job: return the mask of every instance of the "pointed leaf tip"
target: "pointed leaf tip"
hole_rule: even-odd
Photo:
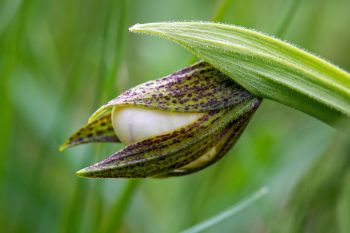
[[[101,164],[101,162],[84,168],[76,172],[76,174],[78,177],[87,178],[108,178],[108,168],[100,166]]]
[[[146,33],[152,34],[152,33],[156,34],[156,32],[159,26],[161,26],[161,23],[150,23],[140,24],[138,23],[129,28],[129,31],[132,32],[139,33],[143,33],[148,32]]]
[[[136,24],[132,26],[129,28],[130,33],[131,32],[137,32],[139,28],[139,25],[141,24]]]
[[[65,143],[63,144],[61,146],[60,145],[58,149],[60,153],[61,152],[62,152],[70,146],[66,143]]]
[[[87,168],[84,168],[76,172],[76,175],[79,177],[86,178],[90,178],[91,176],[91,170]]]

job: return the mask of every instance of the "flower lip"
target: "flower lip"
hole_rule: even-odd
[[[115,107],[112,111],[112,123],[115,133],[122,143],[126,144],[126,145],[152,137],[170,132],[186,125],[190,124],[195,121],[203,115],[203,113],[189,113],[175,112],[160,110],[156,110],[144,108],[136,107]]]

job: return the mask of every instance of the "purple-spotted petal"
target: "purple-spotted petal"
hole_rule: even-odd
[[[205,62],[199,62],[189,67],[185,68],[166,77],[156,80],[147,82],[131,89],[123,93],[100,108],[93,114],[89,121],[94,120],[103,115],[108,113],[113,107],[131,106],[139,106],[161,110],[175,111],[180,112],[206,112],[236,105],[250,97],[252,95],[220,71],[214,68],[209,64]]]
[[[60,152],[61,151],[72,146],[88,143],[95,142],[116,142],[114,143],[120,142],[114,131],[112,124],[111,118],[111,114],[107,114],[107,115],[97,119],[89,123],[71,135],[63,144],[60,148]]]

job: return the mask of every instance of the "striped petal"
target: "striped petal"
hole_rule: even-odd
[[[237,140],[241,132],[249,120],[252,113],[256,110],[260,103],[260,100],[252,96],[250,98],[232,108],[228,108],[221,110],[213,110],[203,115],[198,121],[167,134],[160,135],[128,146],[99,163],[78,171],[78,176],[97,178],[95,177],[112,178],[122,177],[129,178],[135,178],[159,176],[166,174],[172,175],[172,171],[179,169],[197,159],[207,152],[221,141],[222,145],[219,145],[218,150],[220,152],[228,149],[225,142],[230,141],[231,146]],[[214,159],[200,165],[199,167],[207,166]],[[196,166],[193,167],[188,170],[194,170]],[[221,156],[224,153],[216,153]],[[214,158],[219,158],[215,155]]]

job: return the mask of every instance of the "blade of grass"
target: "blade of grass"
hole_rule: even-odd
[[[222,0],[219,4],[212,18],[212,21],[217,22],[218,22],[222,21],[226,13],[233,1],[234,0]]]
[[[123,49],[125,42],[125,32],[128,13],[128,0],[118,1],[111,0],[109,3],[109,8],[104,26],[103,38],[101,46],[101,54],[99,72],[99,79],[97,79],[95,97],[94,109],[102,102],[104,102],[106,97],[110,95],[114,90],[114,84],[116,80],[119,67],[121,63]],[[76,188],[75,190],[71,207],[71,213],[75,213],[78,215],[69,214],[72,218],[68,220],[63,229],[68,229],[70,225],[77,225],[76,221],[81,223],[82,213],[75,210],[81,208],[79,203],[74,202],[75,199],[82,199],[86,198],[88,192],[92,192],[91,198],[93,198],[93,206],[88,207],[95,209],[92,211],[92,224],[91,231],[94,232],[98,229],[101,222],[102,210],[102,199],[103,182],[102,180],[94,181],[93,186],[86,190],[85,191],[84,182],[78,179]],[[113,222],[118,222],[118,218],[123,218],[123,213],[118,213],[113,220]],[[98,147],[93,154],[99,155],[101,151]],[[108,59],[109,55],[110,52],[113,52],[112,59]],[[114,34],[116,28],[118,28],[117,34]]]
[[[223,221],[237,214],[250,206],[255,203],[266,194],[269,192],[268,188],[264,186],[253,194],[247,198],[234,205],[230,208],[213,217],[206,220],[192,227],[181,232],[182,233],[195,233],[203,231],[210,228]]]
[[[303,0],[291,0],[289,3],[289,5],[286,10],[284,14],[282,15],[282,19],[277,27],[276,31],[275,33],[276,37],[280,37],[282,38],[285,34],[295,15],[302,1]]]
[[[9,25],[20,9],[22,2],[22,0],[8,0],[2,2],[2,6],[0,9],[0,36],[7,27]]]
[[[129,9],[129,3],[127,0],[119,1],[110,0],[109,11],[106,20],[104,31],[104,38],[101,51],[100,76],[96,90],[97,100],[96,105],[104,102],[106,98],[110,98],[115,95],[115,84],[118,72],[122,63],[123,53],[124,47],[125,47],[127,22]],[[101,206],[96,204],[95,229],[98,229],[103,232],[110,232],[114,228],[116,229],[120,227],[125,212],[139,182],[128,180],[126,185],[123,188],[122,194],[116,201],[111,210],[105,214],[106,221],[101,221]],[[94,198],[102,198],[103,182],[102,180],[98,180],[94,188]],[[102,199],[98,202],[102,205]],[[112,59],[108,59],[108,57],[112,57]]]
[[[350,162],[350,140],[343,135],[337,134],[325,152],[313,165],[301,179],[294,190],[277,224],[274,224],[274,232],[340,232],[337,217],[337,205],[342,194],[343,188],[345,187],[344,183],[348,181],[345,177],[349,174]]]
[[[128,180],[123,188],[122,192],[119,196],[117,200],[112,207],[106,217],[106,219],[100,227],[100,231],[98,231],[102,233],[117,232],[121,225],[124,215],[127,210],[128,207],[131,202],[135,192],[141,183],[141,180]]]
[[[4,43],[4,47],[2,50],[5,57],[7,57],[7,61],[2,65],[0,61],[0,67],[2,80],[0,82],[0,105],[1,109],[3,109],[0,115],[0,126],[1,130],[0,139],[0,198],[0,209],[5,209],[6,203],[7,202],[6,195],[7,189],[6,187],[8,182],[7,181],[6,176],[9,172],[9,166],[7,166],[9,163],[10,157],[12,153],[10,152],[12,137],[13,139],[14,110],[10,103],[8,89],[5,84],[6,84],[12,70],[15,66],[16,48],[16,44],[17,40],[16,36],[12,36]],[[6,226],[7,222],[0,221],[0,226]]]
[[[74,85],[70,86],[68,84],[68,88],[62,93],[62,97],[56,109],[51,110],[58,113],[51,126],[52,127],[45,136],[39,146],[40,150],[36,157],[31,159],[35,161],[33,167],[27,175],[26,184],[27,190],[25,191],[36,190],[33,192],[41,193],[44,186],[43,176],[45,178],[44,171],[41,166],[49,164],[50,159],[46,152],[51,150],[52,144],[52,140],[56,137],[58,133],[58,129],[57,125],[62,125],[62,120],[61,113],[65,111],[65,110],[69,104],[72,95],[75,90],[70,87],[74,87]],[[22,36],[27,34],[26,29],[26,23],[28,20],[30,7],[35,1],[26,1],[21,5],[15,22],[13,26],[17,28],[14,37],[14,42],[16,45],[16,49],[13,61],[10,61],[14,64],[20,64],[24,62],[26,55],[23,51],[24,42],[27,38],[26,36]],[[27,218],[28,212],[28,207],[32,196],[27,195],[22,199],[17,201],[23,204],[23,208],[19,212],[15,221],[18,223],[12,231],[16,232],[21,230],[23,219]],[[8,69],[14,70],[15,70],[13,66],[8,66]],[[10,175],[16,175],[14,174],[7,174]],[[49,195],[53,193],[47,194]]]
[[[179,44],[200,58],[205,60],[229,76],[251,92],[261,97],[271,99],[309,114],[339,129],[338,121],[344,118],[350,121],[350,74],[326,61],[285,42],[258,32],[237,26],[205,22],[164,22],[162,23],[138,24],[131,27],[130,31],[160,36]]]
[[[103,42],[101,48],[100,78],[97,83],[96,96],[98,96],[96,106],[97,107],[101,104],[107,99],[114,97],[116,95],[115,90],[115,84],[117,79],[117,75],[121,65],[123,57],[123,53],[125,45],[126,39],[126,34],[125,32],[127,28],[129,6],[129,2],[126,0],[119,1],[111,0],[109,4],[109,7],[104,29]]]
[[[123,1],[120,2],[121,6],[118,8],[117,1],[111,0],[108,3],[108,7],[106,17],[104,23],[103,34],[100,52],[99,73],[99,77],[96,81],[95,97],[93,107],[94,110],[104,102],[106,98],[106,94],[107,90],[113,89],[115,78],[116,80],[116,75],[112,76],[107,75],[110,71],[110,64],[112,60],[112,66],[117,66],[114,62],[114,59],[109,59],[110,55],[109,52],[114,50],[112,46],[121,47],[122,44],[117,35],[116,38],[118,39],[112,38],[115,36],[111,34],[111,29],[115,27],[119,29],[121,19],[116,17],[116,14],[124,12]],[[91,228],[91,232],[95,232],[98,228],[101,223],[103,208],[102,192],[103,192],[104,180],[95,180],[90,182],[92,186],[90,190],[91,194],[91,204],[89,209],[94,210],[91,213],[92,224]],[[98,160],[103,151],[99,144],[94,151],[95,156],[97,161]],[[111,44],[111,40],[115,40],[115,43]]]
[[[123,40],[120,39],[125,37],[119,34],[115,35],[111,35],[111,31],[117,27],[119,32],[123,33],[124,30],[119,29],[121,27],[125,24],[125,18],[127,15],[127,11],[125,1],[118,1],[110,0],[108,4],[108,10],[104,24],[103,35],[100,52],[99,76],[96,80],[96,85],[94,102],[92,108],[95,109],[103,102],[108,94],[113,88],[117,77],[116,73],[120,64],[121,55],[121,51],[124,45]],[[62,232],[66,232],[70,230],[71,226],[74,226],[74,229],[79,230],[83,217],[83,212],[80,210],[84,207],[94,211],[89,211],[91,220],[91,232],[96,232],[101,222],[103,209],[102,191],[104,182],[101,180],[87,182],[78,178],[76,183],[68,213],[66,214],[68,217],[62,227]],[[111,61],[107,59],[109,52],[115,50],[110,48],[113,47],[120,53],[118,56],[113,56]],[[91,154],[97,156],[101,155],[103,150],[99,147],[97,147]],[[80,202],[85,202],[88,195],[92,200],[87,208]],[[87,155],[81,164],[87,164],[90,159]],[[121,17],[117,20],[115,18],[117,13],[121,13]],[[114,43],[111,44],[110,40],[115,40]]]
[[[124,53],[124,49],[126,44],[127,34],[125,33],[128,26],[128,21],[130,4],[128,0],[123,0],[125,1],[120,1],[120,8],[119,17],[116,35],[115,40],[114,59],[111,63],[112,65],[107,75],[106,85],[104,87],[104,96],[107,96],[109,98],[115,96],[115,88],[116,78],[122,64]],[[115,27],[111,26],[110,30],[114,31]]]

